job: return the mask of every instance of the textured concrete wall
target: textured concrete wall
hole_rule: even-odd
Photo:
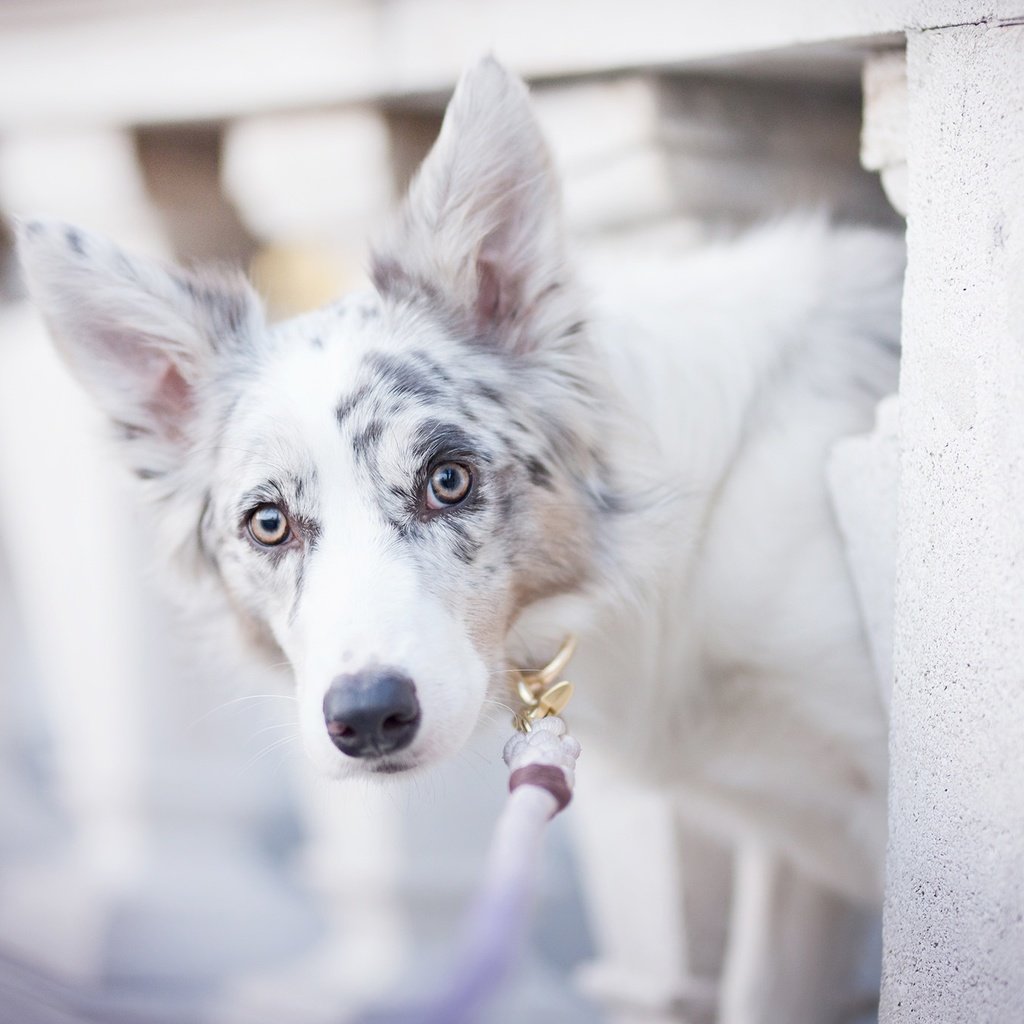
[[[1024,1020],[1024,27],[966,25],[911,34],[908,45],[910,198],[901,429],[903,442],[892,714],[892,773],[882,1021],[1014,1024]]]

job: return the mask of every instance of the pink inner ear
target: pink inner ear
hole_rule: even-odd
[[[476,310],[477,320],[480,327],[494,326],[503,319],[507,312],[502,306],[504,298],[495,261],[481,256],[477,262],[477,295]]]
[[[157,426],[159,433],[170,440],[180,440],[184,433],[183,427],[193,404],[193,395],[190,386],[174,363],[167,361],[166,367],[160,375],[155,388],[145,403]]]
[[[185,435],[184,427],[192,410],[194,400],[193,389],[175,361],[167,352],[168,345],[162,339],[149,334],[118,329],[97,332],[96,340],[111,363],[110,372],[120,378],[120,386],[125,397],[136,406],[137,412],[134,416],[122,407],[117,414],[132,420],[142,420],[137,425],[152,430],[158,435],[170,441],[180,441]]]

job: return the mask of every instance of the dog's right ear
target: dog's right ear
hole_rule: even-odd
[[[17,223],[18,247],[29,290],[69,368],[129,441],[147,441],[144,460],[132,459],[142,475],[162,475],[173,467],[189,439],[199,388],[222,352],[237,348],[263,325],[263,313],[256,295],[242,276],[204,275],[165,268],[153,262],[132,257],[100,237],[63,223],[37,220]]]

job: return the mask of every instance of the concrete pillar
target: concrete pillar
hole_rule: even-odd
[[[1024,1019],[1024,159],[1024,27],[980,23],[910,34],[908,45],[909,113],[909,266],[906,286],[901,414],[902,444],[891,745],[890,826],[881,1019],[885,1024],[963,1022],[1001,1024]]]

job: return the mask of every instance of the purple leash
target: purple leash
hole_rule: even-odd
[[[572,683],[554,682],[575,650],[575,639],[570,637],[550,664],[536,672],[521,672],[517,690],[524,707],[515,720],[516,730],[504,748],[503,757],[510,771],[510,796],[497,823],[481,886],[465,927],[456,969],[441,993],[419,1005],[371,1014],[361,1019],[361,1024],[474,1024],[492,994],[499,988],[523,939],[530,916],[537,862],[546,825],[570,803],[580,747],[558,715],[572,696]]]

